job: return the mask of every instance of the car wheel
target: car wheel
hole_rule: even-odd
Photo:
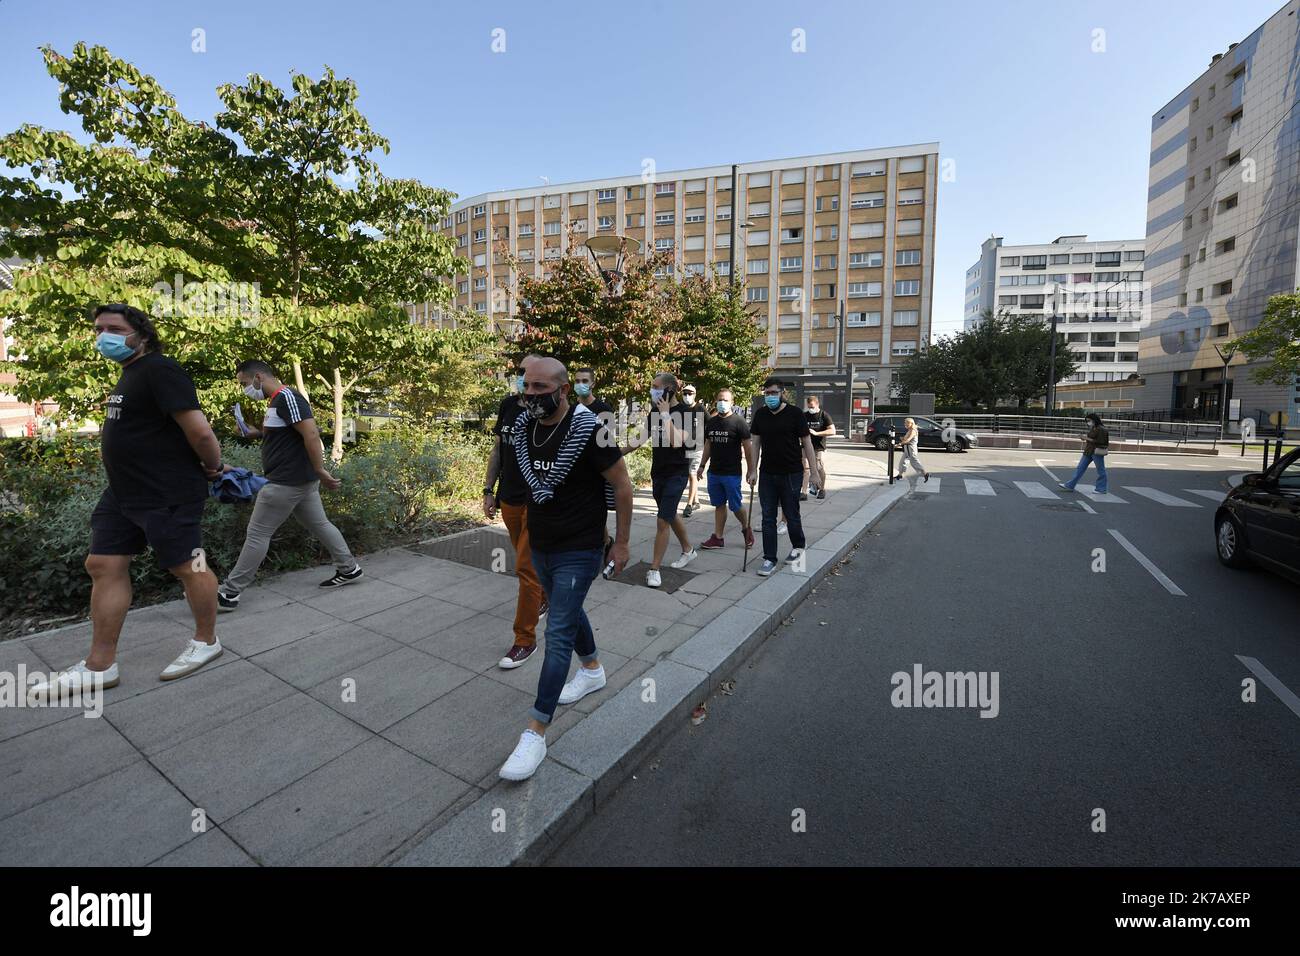
[[[874,444],[877,449],[883,451],[888,450],[890,443],[887,436],[881,435],[874,440]]]
[[[951,453],[960,452],[964,450],[964,444],[958,439],[953,439],[945,443],[946,450]]]
[[[1236,569],[1247,567],[1251,562],[1246,554],[1244,534],[1238,521],[1226,512],[1216,517],[1216,550],[1220,561],[1226,566]]]

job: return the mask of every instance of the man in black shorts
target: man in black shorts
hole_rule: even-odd
[[[102,355],[121,364],[123,373],[107,399],[106,419],[101,434],[101,450],[108,486],[91,516],[91,545],[85,566],[93,581],[91,594],[92,648],[85,660],[31,690],[36,695],[70,693],[88,685],[115,687],[121,679],[115,657],[119,635],[132,599],[130,565],[132,557],[151,547],[159,563],[182,582],[195,622],[194,635],[178,658],[161,672],[161,681],[186,676],[223,653],[215,632],[217,580],[207,565],[201,543],[200,523],[209,483],[223,472],[220,445],[200,407],[192,380],[179,364],[162,354],[163,345],[149,316],[126,305],[102,305],[93,314],[97,348]]]

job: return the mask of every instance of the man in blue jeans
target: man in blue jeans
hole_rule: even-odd
[[[503,437],[501,455],[514,454],[528,492],[527,523],[533,566],[549,603],[544,654],[537,696],[518,744],[499,772],[502,779],[517,781],[530,778],[546,756],[545,733],[558,704],[570,704],[605,686],[606,676],[597,656],[593,629],[582,607],[589,588],[602,567],[606,517],[605,482],[615,489],[616,533],[609,557],[617,574],[627,564],[633,489],[618,446],[602,422],[580,402],[572,401],[566,366],[552,358],[538,358],[526,367],[524,397],[528,412],[514,421],[508,443]],[[572,680],[566,681],[574,650],[582,663]]]
[[[770,576],[777,568],[777,509],[785,516],[792,547],[786,561],[795,562],[802,556],[806,542],[801,523],[799,500],[805,461],[813,475],[817,473],[816,454],[811,441],[807,420],[800,410],[784,402],[782,381],[770,377],[763,386],[763,404],[754,413],[750,428],[759,463],[757,481],[762,511],[762,534],[764,559],[757,573],[761,576]],[[752,469],[747,479],[752,486],[757,479]]]

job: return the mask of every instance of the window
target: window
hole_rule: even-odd
[[[685,192],[688,194],[702,193],[706,192],[706,180],[701,179],[687,181],[685,184]]]
[[[1022,261],[1022,267],[1025,269],[1045,269],[1047,265],[1047,258],[1044,254],[1037,256],[1025,256]]]
[[[473,207],[473,216],[476,218],[485,216],[486,212],[486,204],[480,204]]]
[[[1142,250],[1130,250],[1124,252],[1123,256],[1125,261],[1144,261],[1145,257],[1145,252]]]
[[[802,228],[788,228],[781,230],[780,237],[780,241],[783,243],[803,242],[803,232]]]
[[[715,234],[715,246],[722,248],[730,248],[730,234],[720,231]]]
[[[674,195],[676,190],[676,182],[655,183],[655,196]]]
[[[899,160],[898,171],[901,174],[917,172],[923,171],[925,167],[925,161],[924,157],[910,157]]]
[[[764,302],[768,301],[768,294],[769,290],[765,287],[750,287],[746,289],[747,297],[747,301],[754,302]]]
[[[474,279],[474,287],[476,291],[485,290],[487,281],[485,276]]]
[[[656,212],[655,217],[655,225],[663,225],[674,224],[675,220],[675,213],[671,211],[664,212]]]
[[[572,230],[576,233],[583,233],[587,232],[587,220],[584,218],[579,218],[571,221]]]
[[[474,256],[473,263],[475,267],[483,267],[486,263],[486,253],[481,253]]]
[[[781,173],[781,181],[783,185],[801,184],[805,182],[805,170],[801,169],[786,170]]]
[[[880,354],[880,342],[845,342],[845,355],[876,356]]]
[[[915,326],[919,325],[919,310],[903,310],[893,312],[893,326]]]
[[[801,256],[795,257],[784,257],[780,259],[779,269],[783,272],[796,271],[802,271],[803,265],[803,260]]]
[[[1018,286],[1020,283],[1020,276],[1012,275],[1008,276],[1001,276],[999,279],[999,286],[1003,287]]]
[[[613,229],[614,221],[614,216],[598,216],[598,231]]]
[[[561,234],[561,223],[557,221],[544,222],[544,235],[551,236]]]
[[[457,290],[458,294],[467,294],[469,290],[468,287],[468,280],[462,280],[457,285]]]
[[[812,341],[810,344],[811,352],[811,357],[818,357],[820,353],[820,342],[816,341]]]
[[[1092,263],[1093,259],[1092,253],[1077,253],[1071,255],[1071,262],[1075,264]]]
[[[688,236],[684,237],[684,244],[683,248],[688,251],[704,250],[705,237],[702,235]]]
[[[597,203],[601,202],[616,201],[616,189],[612,188],[603,189],[597,190]]]
[[[767,187],[771,185],[771,176],[770,172],[749,174],[748,179],[748,186],[751,188]]]
[[[473,242],[477,243],[486,241],[486,229],[479,229],[474,231],[473,238]]]
[[[919,295],[919,280],[897,280],[895,284],[895,290],[894,294],[897,296],[904,296]]]
[[[770,239],[770,232],[767,230],[748,231],[745,235],[744,244],[750,246],[768,246]]]
[[[883,253],[879,252],[864,252],[860,253],[850,253],[849,260],[849,268],[880,267],[883,265]]]
[[[1204,262],[1206,259],[1206,251],[1205,247],[1201,247],[1198,251],[1198,262]]]
[[[831,225],[829,226],[819,226],[815,228],[815,241],[832,241],[838,239],[838,225]],[[883,235],[883,224],[857,224],[865,227],[873,225],[880,226],[882,231],[878,234]],[[851,228],[855,229],[859,226],[856,225]]]
[[[758,217],[767,217],[770,213],[770,203],[766,202],[760,202],[756,203],[750,203],[748,207],[748,214],[751,218]]]
[[[846,316],[846,327],[873,327],[880,326],[881,322],[881,312],[849,312]]]
[[[674,247],[674,239],[670,237],[655,238],[655,246],[656,250],[672,250]]]
[[[848,285],[848,298],[861,297],[878,297],[882,295],[883,287],[881,282],[850,282]]]
[[[1054,254],[1050,256],[1050,264],[1057,265],[1070,263],[1070,254]]]
[[[896,255],[896,266],[914,266],[920,264],[920,250],[897,250]]]
[[[1236,208],[1238,204],[1238,194],[1234,194],[1224,199],[1219,202],[1217,211],[1220,213]]]
[[[778,317],[778,329],[797,329],[801,328],[801,315],[797,314],[792,314],[782,315]]]
[[[834,299],[836,294],[836,284],[826,284],[814,285],[813,289],[814,299]]]
[[[851,208],[876,208],[884,206],[884,192],[867,192],[865,193],[854,193],[851,197]]]
[[[1219,338],[1226,337],[1230,334],[1229,323],[1225,322],[1212,326],[1212,337]]]
[[[1042,295],[1024,295],[1020,297],[1019,307],[1029,309],[1042,309],[1046,298]]]
[[[535,198],[517,199],[517,211],[520,212],[533,211],[535,207]]]
[[[905,342],[894,342],[891,349],[891,355],[897,357],[910,356],[916,354],[917,348],[916,342],[910,341]]]
[[[704,222],[707,214],[703,208],[696,208],[694,209],[686,209],[684,213],[684,221],[687,223],[697,223]]]
[[[732,187],[732,183],[730,175],[723,177],[716,177],[715,182],[715,191],[730,191]]]
[[[783,215],[788,214],[800,214],[804,212],[804,201],[801,197],[800,199],[787,199],[782,201],[781,206],[781,212]]]
[[[485,313],[486,311],[486,303],[482,302],[477,302],[473,305],[476,312]]]
[[[569,206],[582,205],[587,205],[588,201],[588,193],[584,191],[571,193],[569,197]]]
[[[911,189],[903,189],[898,191],[897,205],[904,205],[921,204],[923,201],[923,189],[917,188]]]
[[[1216,255],[1220,255],[1235,250],[1235,235],[1220,241],[1216,245]]]
[[[765,259],[752,259],[748,261],[747,272],[752,275],[757,274],[765,274],[769,272],[769,260]]]
[[[815,199],[815,212],[831,211],[835,211],[839,209],[839,195],[830,195],[828,196],[817,196]]]
[[[794,343],[779,343],[778,348],[778,357],[799,357],[801,354],[801,344],[796,342]]]
[[[628,186],[625,190],[625,199],[633,199],[644,198],[644,186]]]
[[[1217,297],[1231,294],[1233,286],[1233,282],[1229,279],[1219,283],[1213,287],[1213,295]]]
[[[862,162],[853,164],[851,174],[854,177],[867,176],[881,176],[886,174],[886,161],[882,160],[874,161]]]
[[[1092,273],[1076,273],[1071,277],[1074,284],[1088,284],[1092,282]]]
[[[897,226],[897,235],[901,236],[912,235],[919,235],[922,231],[922,219],[903,219],[898,221]]]
[[[730,263],[727,261],[714,262],[714,268],[717,275],[722,276],[730,276]]]
[[[718,220],[731,220],[731,205],[722,205],[716,207],[715,214],[715,218]]]
[[[561,205],[561,197],[558,195],[549,195],[544,198],[544,208],[548,209],[555,208],[559,208]]]
[[[1020,264],[1020,257],[1016,256],[1003,256],[1000,261],[1000,265],[1003,267],[1018,267]]]
[[[814,263],[814,268],[818,270],[832,270],[837,268],[837,255],[820,255],[815,257]]]
[[[689,275],[704,275],[705,266],[704,263],[687,263],[684,267],[685,273]]]
[[[534,233],[534,225],[531,223],[519,223],[519,237],[531,237]]]
[[[456,213],[456,224],[462,224],[466,222],[468,218],[468,210],[461,210]]]
[[[1195,301],[1198,303],[1203,302],[1204,298],[1204,292],[1203,288],[1197,288],[1195,295]]]
[[[998,298],[998,306],[1014,306],[1018,305],[1018,296],[1014,295],[1000,295]]]
[[[644,214],[626,214],[625,220],[625,224],[627,228],[640,227],[644,227],[645,223],[645,218]]]

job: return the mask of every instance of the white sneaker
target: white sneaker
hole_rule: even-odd
[[[499,778],[512,781],[521,781],[530,778],[536,771],[546,756],[546,747],[545,738],[531,730],[524,730],[516,747],[499,772]]]
[[[606,683],[606,676],[603,666],[596,669],[591,669],[581,666],[572,679],[565,684],[558,699],[559,704],[572,704],[588,694],[595,692],[605,687]]]
[[[192,639],[182,653],[161,672],[159,679],[163,681],[178,679],[190,674],[221,655],[224,651],[218,638],[211,645]]]
[[[786,535],[788,531],[787,523],[785,521],[781,521],[778,525],[777,530],[778,535]]]
[[[769,576],[776,570],[776,562],[769,560],[764,560],[756,573],[760,576]]]
[[[655,569],[649,569],[647,572],[647,586],[651,588],[659,588],[661,585],[661,574],[659,570]]]
[[[798,560],[804,554],[804,549],[798,548],[793,548],[786,559],[787,562],[792,563]]]
[[[670,566],[675,569],[680,569],[685,567],[698,557],[698,551],[693,549],[683,553],[677,560],[672,562]]]
[[[82,660],[76,665],[64,671],[51,673],[50,679],[32,686],[28,689],[29,699],[42,703],[53,700],[74,698],[90,688],[105,689],[117,686],[120,680],[119,670],[116,661],[104,671],[92,671],[86,665],[86,661]]]

